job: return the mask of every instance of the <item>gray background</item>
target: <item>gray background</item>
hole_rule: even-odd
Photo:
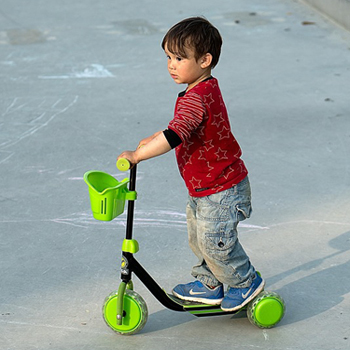
[[[350,31],[350,0],[302,0],[300,1],[310,5],[335,22]]]
[[[350,69],[350,34],[299,2],[286,0],[186,1],[169,2],[149,1],[82,1],[6,0],[0,6],[0,74],[1,78],[0,123],[0,349],[121,349],[127,346],[133,349],[348,349],[350,342],[350,262],[349,177],[350,125],[349,113]],[[269,289],[280,293],[286,301],[287,313],[277,328],[263,331],[251,325],[245,317],[196,318],[186,313],[177,313],[164,309],[136,278],[135,288],[147,302],[150,314],[143,332],[131,337],[117,336],[105,325],[101,316],[102,301],[119,283],[120,250],[125,228],[125,214],[108,224],[92,219],[84,173],[93,169],[106,171],[121,180],[126,176],[115,168],[115,159],[124,149],[134,149],[140,139],[166,127],[171,117],[177,93],[185,88],[173,83],[167,73],[165,56],[160,47],[163,35],[170,26],[191,15],[205,15],[221,32],[224,42],[220,63],[213,73],[218,78],[230,116],[233,131],[242,146],[244,159],[249,169],[253,193],[254,216],[240,225],[240,238],[255,265],[262,273]],[[172,153],[140,164],[138,176],[139,199],[136,204],[135,235],[142,247],[137,257],[167,291],[180,282],[191,281],[190,269],[195,260],[187,245],[185,217],[186,192]]]

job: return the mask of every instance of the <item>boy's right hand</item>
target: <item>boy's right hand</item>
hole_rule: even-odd
[[[140,161],[137,157],[135,153],[137,152],[135,151],[123,151],[117,158],[117,160],[124,158],[128,160],[132,165],[138,164]]]

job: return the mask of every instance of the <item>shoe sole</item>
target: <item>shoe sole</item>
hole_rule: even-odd
[[[252,300],[264,289],[265,285],[265,281],[263,281],[259,286],[254,292],[254,293],[245,300],[244,301],[243,303],[235,307],[231,308],[225,308],[221,307],[222,310],[228,312],[236,311],[242,308],[246,305]]]
[[[178,298],[182,300],[188,301],[201,303],[211,305],[220,305],[223,299],[224,298],[218,299],[211,299],[205,298],[189,297],[183,296],[179,294],[174,291],[172,291],[172,294],[176,296]]]

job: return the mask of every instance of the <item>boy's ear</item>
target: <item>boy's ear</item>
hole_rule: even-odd
[[[212,62],[212,55],[210,53],[206,53],[200,60],[201,60],[201,68],[205,69],[206,68],[210,67]]]

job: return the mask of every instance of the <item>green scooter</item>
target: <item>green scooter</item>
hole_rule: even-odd
[[[135,274],[161,304],[171,310],[175,311],[188,312],[198,317],[225,315],[246,312],[250,322],[260,328],[270,328],[278,324],[285,314],[285,304],[282,298],[277,293],[264,290],[246,306],[239,310],[231,312],[222,311],[219,305],[215,306],[181,300],[163,290],[151,276],[140,264],[134,256],[139,250],[139,244],[133,237],[134,204],[137,198],[136,187],[136,179],[137,165],[131,167],[129,161],[125,159],[118,159],[117,168],[121,171],[130,171],[130,178],[125,179],[120,182],[107,173],[99,171],[90,171],[85,173],[84,178],[89,188],[91,208],[95,219],[103,221],[110,221],[123,213],[126,201],[128,201],[126,233],[122,246],[121,271],[121,280],[118,290],[111,293],[105,300],[103,306],[103,316],[106,323],[112,330],[121,335],[130,335],[139,332],[147,322],[148,314],[148,309],[145,301],[138,293],[133,290],[132,274]]]

